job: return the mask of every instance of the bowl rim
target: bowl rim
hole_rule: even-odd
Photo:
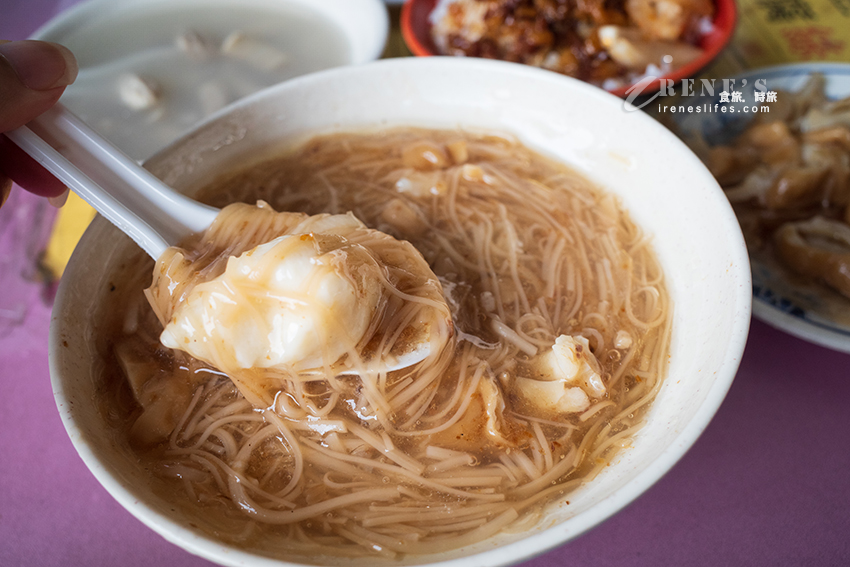
[[[700,46],[704,48],[703,53],[696,59],[687,64],[642,85],[640,94],[650,94],[658,91],[664,86],[671,85],[666,81],[671,81],[675,84],[693,76],[706,67],[724,50],[731,40],[737,25],[738,15],[736,0],[714,0],[716,10],[712,30],[701,38]],[[403,39],[412,53],[417,57],[438,56],[446,56],[437,52],[430,35],[431,25],[428,18],[439,0],[405,0],[401,10],[400,22]],[[612,89],[602,89],[620,97],[626,97],[638,83],[634,83]],[[421,28],[421,22],[425,22],[425,29]],[[428,32],[426,37],[422,37],[424,32]]]
[[[518,540],[466,556],[428,563],[439,567],[469,567],[473,563],[498,567],[526,560],[563,544],[596,526],[629,504],[665,475],[685,454],[709,424],[732,384],[745,347],[750,320],[752,294],[749,282],[749,262],[740,233],[740,245],[729,252],[735,263],[729,269],[742,281],[732,299],[735,307],[725,348],[726,356],[714,373],[717,377],[696,411],[667,447],[648,465],[594,506],[560,523],[526,535]],[[98,227],[109,226],[107,220],[98,217],[83,236],[69,263],[68,278],[62,278],[56,297],[49,340],[51,382],[63,423],[78,453],[100,483],[131,514],[169,541],[197,555],[224,565],[253,565],[259,567],[300,566],[304,564],[270,558],[224,544],[201,532],[194,531],[141,502],[133,492],[111,473],[95,449],[86,442],[66,405],[67,400],[58,353],[62,349],[62,326],[54,323],[61,318],[71,276],[84,269],[75,261],[97,236]],[[622,107],[623,101],[605,91],[573,78],[518,64],[471,58],[404,58],[375,61],[366,65],[341,67],[298,77],[256,93],[211,116],[148,160],[156,160],[206,126],[267,97],[273,97],[282,91],[309,88],[311,84],[322,84],[337,75],[361,74],[371,68],[406,66],[423,69],[432,66],[507,73],[514,79],[526,78],[551,82],[566,82],[586,96],[601,99],[608,105]],[[687,148],[659,123],[643,113],[633,113],[646,129],[654,129],[672,143]],[[717,203],[730,229],[738,226],[734,213],[726,201]],[[687,150],[696,166],[702,167],[697,157]],[[580,519],[581,528],[574,529]]]

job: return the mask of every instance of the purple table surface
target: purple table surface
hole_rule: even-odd
[[[522,567],[589,566],[712,566],[850,565],[850,356],[813,346],[754,320],[738,376],[717,415],[695,446],[666,476],[622,512],[573,541],[525,563]],[[47,336],[51,307],[37,286],[20,283],[17,289],[2,292],[28,298],[24,323],[0,341],[0,566],[199,566],[211,564],[169,543],[132,517],[101,488],[76,454],[62,426],[53,399],[48,373]],[[0,39],[22,39],[74,0],[0,0]],[[20,195],[6,206],[19,206]]]

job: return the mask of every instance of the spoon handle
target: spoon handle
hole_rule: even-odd
[[[98,134],[61,104],[22,127],[4,134],[14,143],[88,203],[97,211],[129,236],[152,257],[158,258],[169,245],[176,244],[189,235],[206,229],[218,213],[217,209],[199,203],[173,190]]]

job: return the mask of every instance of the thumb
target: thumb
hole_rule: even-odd
[[[68,49],[58,44],[31,40],[10,42],[0,40],[0,205],[8,194],[10,187],[8,176],[28,190],[40,195],[51,197],[65,192],[63,185],[5,137],[1,133],[22,126],[48,109],[56,103],[68,85],[75,80],[78,70],[76,59]]]
[[[31,40],[0,42],[0,132],[4,132],[25,124],[55,104],[67,86],[75,80],[78,70],[77,62],[72,53],[65,47],[54,43]]]

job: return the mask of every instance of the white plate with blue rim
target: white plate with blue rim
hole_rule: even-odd
[[[750,249],[753,281],[753,313],[755,317],[775,327],[807,341],[839,351],[850,352],[850,299],[816,283],[805,281],[789,272],[767,253]],[[735,80],[734,86],[727,91],[731,98],[732,88],[741,93],[742,102],[720,103],[722,92],[732,84],[717,81],[714,95],[701,96],[693,102],[694,108],[700,107],[701,112],[679,113],[670,115],[680,133],[686,138],[689,133],[700,132],[709,145],[729,143],[743,131],[754,115],[754,107],[770,106],[769,102],[761,102],[757,93],[782,92],[798,92],[815,72],[822,74],[826,80],[825,95],[832,100],[850,96],[850,64],[838,63],[802,63],[755,69],[730,78]],[[699,82],[694,85],[696,93],[702,94]],[[735,111],[720,112],[722,105]]]

